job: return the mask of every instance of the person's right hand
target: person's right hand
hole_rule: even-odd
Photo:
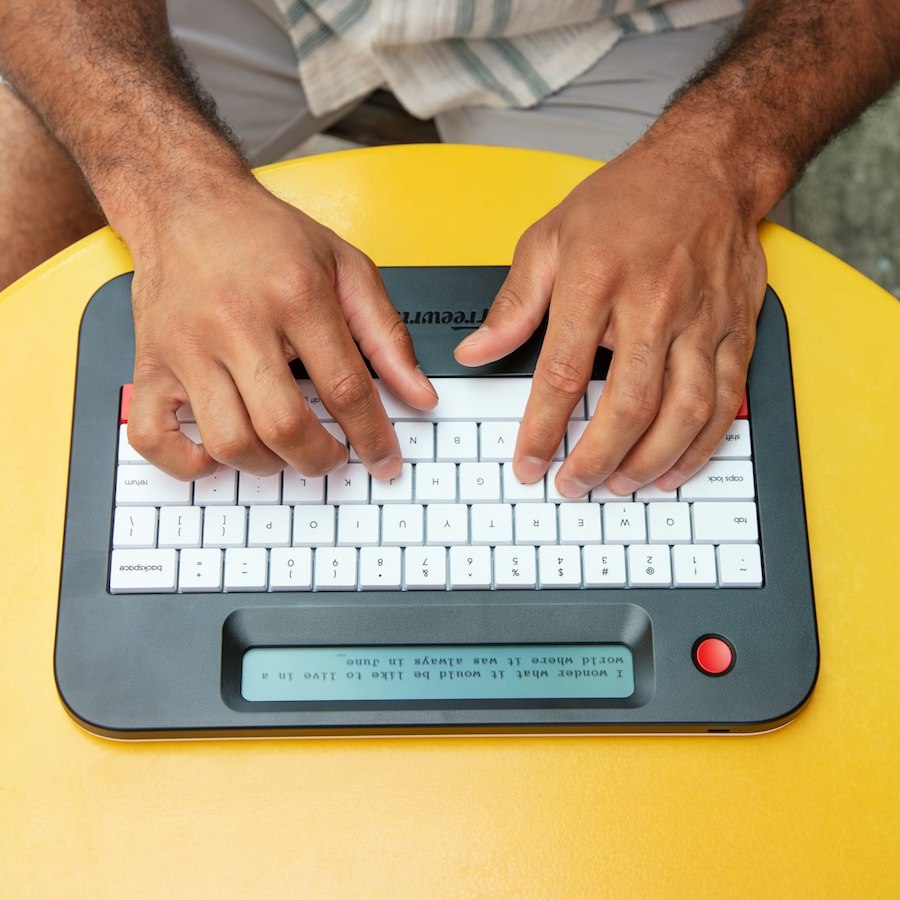
[[[129,443],[147,460],[177,478],[194,479],[210,472],[220,463],[257,475],[274,474],[287,464],[307,476],[318,476],[346,462],[348,450],[323,429],[291,375],[288,362],[300,357],[330,414],[336,419],[369,472],[380,479],[399,475],[402,460],[396,434],[386,415],[360,351],[392,392],[416,409],[433,408],[438,397],[416,362],[409,333],[390,301],[375,266],[364,254],[295,208],[272,195],[249,177],[145,224],[138,240],[130,242],[135,264],[133,303],[136,343],[134,389],[128,428]],[[197,446],[180,432],[176,412],[185,402],[192,406],[203,443]]]

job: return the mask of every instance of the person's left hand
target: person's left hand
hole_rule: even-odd
[[[718,165],[677,148],[638,144],[579,184],[560,204],[526,231],[518,243],[511,269],[482,326],[456,348],[456,360],[467,366],[483,365],[509,353],[531,336],[549,307],[549,323],[520,429],[513,466],[519,480],[533,483],[545,474],[575,405],[585,393],[598,345],[614,351],[605,389],[587,429],[557,475],[556,486],[565,497],[579,497],[603,481],[617,494],[627,494],[653,481],[664,490],[676,489],[705,463],[732,422],[741,403],[766,281],[766,262],[757,234],[757,218]]]

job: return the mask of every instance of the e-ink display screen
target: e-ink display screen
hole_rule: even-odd
[[[632,650],[620,644],[567,644],[563,645],[399,646],[250,648],[243,657],[241,694],[247,701],[268,702],[499,700],[533,700],[545,698],[624,699],[635,693]]]

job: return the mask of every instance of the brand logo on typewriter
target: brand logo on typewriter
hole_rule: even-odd
[[[441,325],[448,326],[453,330],[474,330],[483,323],[489,310],[484,308],[480,310],[442,310],[438,309],[430,310],[399,310],[400,315],[404,323],[409,326]]]

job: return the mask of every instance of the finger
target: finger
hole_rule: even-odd
[[[713,355],[699,341],[701,335],[681,335],[669,349],[667,377],[658,414],[651,425],[607,480],[607,486],[615,493],[626,495],[649,483],[670,469],[710,420],[715,410],[715,361]]]
[[[743,399],[746,387],[747,372],[753,344],[753,334],[746,339],[726,338],[718,347],[715,362],[716,381],[715,394],[715,408],[707,424],[700,431],[684,452],[664,474],[655,480],[662,490],[675,490],[696,473],[708,460],[733,422]]]
[[[208,474],[216,468],[217,463],[202,444],[196,444],[182,433],[176,412],[188,399],[183,387],[173,378],[144,372],[136,366],[133,393],[128,419],[128,442],[147,461],[176,478],[184,480],[192,480]]]
[[[454,355],[459,363],[466,366],[480,366],[504,357],[528,340],[540,324],[547,309],[553,289],[555,273],[550,252],[543,231],[532,226],[522,237],[517,246],[512,264],[505,280],[493,302],[483,324],[456,347]]]
[[[583,496],[587,491],[608,478],[656,417],[659,407],[669,338],[653,328],[648,333],[643,327],[630,323],[616,335],[616,346],[608,374],[606,387],[599,401],[593,418],[575,448],[557,474],[556,485],[561,494],[571,498]]]
[[[294,350],[301,358],[325,406],[341,426],[360,459],[372,475],[382,479],[396,477],[401,471],[402,461],[396,433],[385,412],[374,384],[350,332],[334,295],[322,299],[312,315],[305,316],[302,324],[290,323],[284,333]]]
[[[221,365],[211,360],[192,363],[190,374],[181,373],[181,378],[185,385],[205,449],[214,460],[244,472],[262,476],[272,475],[284,468],[284,461],[261,441],[253,428],[244,402],[229,372]]]
[[[416,409],[431,409],[439,401],[436,391],[418,365],[409,331],[391,302],[378,271],[368,258],[355,250],[342,258],[338,282],[337,297],[351,334],[376,372],[391,392]]]
[[[531,390],[519,431],[514,458],[514,471],[518,479],[528,484],[542,477],[549,465],[553,453],[560,443],[576,403],[583,398],[589,380],[600,335],[606,328],[606,319],[592,298],[580,296],[573,287],[561,283],[553,290],[548,327],[535,369]]]
[[[232,349],[228,360],[231,372],[247,412],[254,436],[281,461],[307,476],[320,476],[345,463],[348,457],[347,448],[324,429],[298,387],[290,371],[283,346],[273,339],[265,349],[250,349],[246,345]]]

